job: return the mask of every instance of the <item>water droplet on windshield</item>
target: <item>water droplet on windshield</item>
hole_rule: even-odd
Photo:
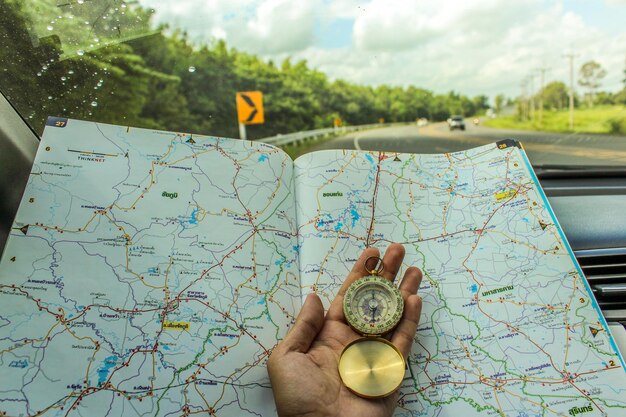
[[[92,107],[97,107],[98,105],[97,101],[92,101],[91,104]]]
[[[188,71],[192,73],[196,71],[196,70],[195,66],[189,66]]]

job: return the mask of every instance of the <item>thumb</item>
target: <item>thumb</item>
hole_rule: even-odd
[[[324,309],[321,301],[316,294],[312,293],[307,296],[303,306],[297,317],[296,322],[283,341],[283,347],[288,351],[297,351],[302,353],[306,353],[322,328],[324,324]]]

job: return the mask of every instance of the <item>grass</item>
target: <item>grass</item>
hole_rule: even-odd
[[[519,121],[516,116],[507,116],[485,121],[485,125],[489,127],[508,129],[533,130],[537,131],[589,133],[620,134],[626,135],[626,106],[614,105],[616,106],[597,106],[593,108],[588,108],[576,109],[574,113],[574,130],[569,129],[569,110],[556,111],[544,110],[543,115],[543,123],[540,124],[538,119],[539,115],[537,110],[535,113],[535,121]]]

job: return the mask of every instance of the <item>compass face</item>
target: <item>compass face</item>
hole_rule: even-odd
[[[382,335],[393,329],[399,322],[403,312],[403,300],[400,292],[396,286],[389,280],[373,275],[361,278],[351,284],[346,293],[343,304],[344,313],[349,324],[358,332],[364,335]]]

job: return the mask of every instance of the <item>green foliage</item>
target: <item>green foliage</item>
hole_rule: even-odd
[[[608,119],[607,124],[609,128],[609,132],[615,134],[621,134],[626,135],[626,116],[622,117],[615,117]]]
[[[621,91],[615,94],[614,99],[614,103],[617,104],[622,104],[626,105],[626,87],[624,87]]]
[[[497,115],[500,113],[505,103],[506,98],[503,94],[499,94],[495,96],[494,101],[494,109]]]
[[[582,133],[603,133],[626,134],[626,132],[624,124],[626,120],[626,107],[618,105],[611,106],[597,106],[593,108],[587,108],[577,109],[575,113],[575,120],[573,132]],[[514,116],[502,117],[495,119],[486,121],[484,124],[489,127],[509,129],[532,130],[540,131],[563,132],[572,132],[569,128],[569,113],[567,109],[556,111],[558,110],[544,111],[543,118],[543,123],[540,127],[538,120],[532,121],[528,120],[522,121]]]
[[[593,106],[595,99],[595,92],[600,86],[601,79],[605,77],[607,73],[605,69],[600,64],[595,61],[588,61],[581,66],[579,73],[579,85],[587,88],[588,92],[586,95],[589,107]]]
[[[279,65],[230,48],[222,40],[200,45],[192,43],[184,32],[172,31],[165,27],[154,30],[151,21],[153,11],[119,0],[59,3],[55,0],[5,0],[0,6],[0,38],[13,47],[0,50],[1,62],[12,62],[0,74],[0,88],[37,131],[41,131],[48,115],[69,117],[118,124],[233,137],[238,136],[235,92],[259,90],[264,93],[265,124],[247,126],[248,137],[253,139],[277,134],[332,126],[335,119],[341,119],[344,125],[377,123],[381,118],[388,122],[410,122],[422,117],[432,120],[444,120],[453,114],[471,116],[488,108],[488,97],[480,95],[472,99],[455,92],[437,94],[421,88],[384,85],[374,87],[358,85],[342,80],[332,80],[303,61],[295,62],[287,59]]]
[[[544,87],[543,94],[543,104],[545,109],[555,110],[559,110],[567,108],[569,99],[568,90],[567,86],[563,82],[555,81],[548,84]]]

